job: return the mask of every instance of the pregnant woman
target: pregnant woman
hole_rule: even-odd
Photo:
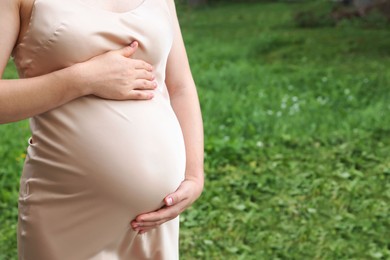
[[[7,123],[29,118],[32,135],[28,142],[27,154],[21,178],[18,205],[19,213],[17,233],[19,260],[71,260],[178,259],[179,215],[199,197],[203,188],[203,129],[198,97],[190,70],[173,0],[1,0],[0,5],[0,74],[4,72],[9,56],[13,56],[21,79],[0,81],[0,123]]]

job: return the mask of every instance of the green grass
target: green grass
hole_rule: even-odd
[[[297,28],[293,20],[294,13],[302,8],[302,4],[269,3],[249,4],[223,4],[192,11],[180,9],[181,24],[194,77],[198,86],[204,119],[206,184],[203,196],[181,217],[181,259],[390,259],[390,204],[390,70],[390,30],[382,25],[377,27],[357,21],[345,21],[335,27]],[[23,158],[29,135],[27,121],[0,126],[0,259],[16,259],[17,198]],[[15,78],[15,71],[10,63],[4,77]]]

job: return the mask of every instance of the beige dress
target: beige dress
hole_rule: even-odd
[[[102,99],[95,96],[85,96],[30,119],[32,136],[29,140],[24,168],[20,181],[18,231],[18,246],[19,260],[67,260],[178,259],[178,243],[179,219],[176,218],[145,234],[140,235],[131,228],[130,223],[138,214],[153,211],[161,207],[165,196],[176,190],[184,178],[185,164],[185,150],[182,132],[170,102],[165,82],[166,61],[173,42],[173,21],[165,0],[145,0],[137,7],[125,13],[117,13],[93,7],[79,0],[35,0],[28,31],[20,43],[14,48],[13,56],[21,78],[25,78],[42,75],[89,59],[104,52],[121,48],[135,40],[139,41],[139,46],[133,58],[142,59],[154,66],[158,87],[152,100],[136,101],[118,101]]]

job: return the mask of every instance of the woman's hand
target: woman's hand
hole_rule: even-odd
[[[137,51],[138,43],[135,41],[130,45],[119,50],[111,51],[95,57],[85,62],[78,64],[79,75],[83,80],[83,84],[79,84],[83,88],[85,88],[86,94],[92,94],[105,99],[125,100],[128,99],[151,99],[153,96],[153,91],[157,86],[153,72],[153,67],[144,61],[130,58]]]
[[[132,228],[140,234],[142,234],[168,221],[173,219],[183,212],[186,209],[192,205],[195,200],[199,198],[203,189],[203,182],[198,182],[195,180],[185,179],[174,193],[167,195],[164,199],[165,206],[158,210],[153,212],[138,215],[131,223]]]

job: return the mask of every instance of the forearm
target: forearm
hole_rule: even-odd
[[[65,69],[61,70],[41,76],[26,79],[4,80],[0,80],[0,124],[18,121],[42,113],[66,103],[85,94],[82,88],[76,83],[79,78],[78,71],[73,66]]]
[[[204,176],[204,168],[203,164],[204,158],[204,146],[203,125],[200,107],[196,90],[195,85],[193,82],[186,83],[187,87],[177,88],[175,92],[171,94],[171,104],[175,112],[181,126],[184,138],[186,149],[186,174],[185,178],[197,182],[203,190]]]
[[[152,70],[152,66],[144,61],[131,58],[138,47],[138,42],[117,50],[109,51],[83,62],[77,63],[71,66],[39,77],[16,80],[0,80],[0,123],[6,123],[16,121],[40,114],[64,104],[76,98],[87,95],[94,95],[100,98],[115,100],[146,100],[152,98],[151,90],[156,88],[154,81]]]
[[[186,174],[185,178],[199,184],[200,190],[195,191],[195,197],[199,196],[203,188],[204,178],[204,169],[203,165],[204,155],[204,147],[203,126],[201,112],[196,87],[191,72],[181,31],[175,8],[175,4],[173,0],[168,0],[168,5],[173,19],[174,39],[172,47],[168,58],[166,74],[166,81],[171,100],[171,104],[175,112],[181,126],[184,138],[186,149]]]

